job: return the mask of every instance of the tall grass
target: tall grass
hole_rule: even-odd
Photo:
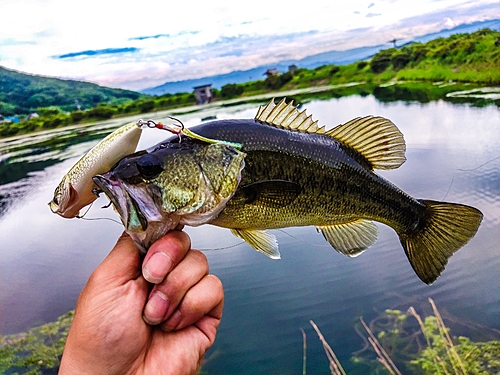
[[[407,317],[414,317],[420,330],[411,335],[412,342],[417,336],[422,336],[425,340],[425,346],[419,349],[414,359],[408,362],[405,371],[400,370],[380,339],[386,336],[383,330],[376,335],[367,323],[360,317],[360,321],[368,336],[366,340],[375,353],[377,362],[381,365],[383,370],[392,375],[401,375],[409,372],[427,375],[443,375],[500,374],[500,341],[495,341],[475,343],[464,337],[452,338],[434,301],[429,299],[433,314],[423,319],[412,306],[405,314],[395,310],[390,310],[386,312],[394,318],[395,329],[393,329],[391,341],[402,343],[405,349],[410,348],[409,341],[401,337],[401,326]],[[310,321],[325,349],[329,362],[331,374],[336,375],[345,374],[339,361],[314,322]]]

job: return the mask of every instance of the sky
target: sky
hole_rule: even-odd
[[[137,2],[106,0],[0,0],[0,66],[28,73],[68,79],[76,79],[97,83],[105,86],[129,89],[136,91],[170,82],[216,75],[268,65],[284,60],[297,59],[323,52],[384,44],[393,39],[408,39],[466,23],[500,18],[500,0],[327,0],[287,1],[249,0],[242,1],[226,0],[194,1],[178,0],[142,0]]]

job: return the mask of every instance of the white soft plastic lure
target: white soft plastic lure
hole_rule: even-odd
[[[132,122],[121,127],[107,136],[84,155],[68,172],[63,178],[59,185],[55,190],[53,198],[49,205],[52,212],[66,218],[73,218],[79,215],[80,210],[94,201],[97,197],[93,190],[95,187],[92,177],[98,174],[106,172],[116,163],[125,156],[129,155],[135,151],[141,135],[142,129],[139,124]]]

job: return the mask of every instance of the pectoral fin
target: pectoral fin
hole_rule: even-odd
[[[278,244],[275,236],[263,230],[243,229],[231,229],[232,234],[239,238],[243,239],[247,243],[256,250],[264,254],[272,259],[280,259],[280,254],[278,250]]]
[[[266,207],[278,208],[286,206],[292,203],[302,191],[300,185],[294,182],[282,180],[267,180],[265,181],[261,181],[241,187],[235,194],[232,199],[232,201],[237,201],[243,204],[249,204],[258,205]]]
[[[350,257],[355,257],[359,255],[369,247],[377,240],[378,230],[374,222],[359,219],[351,222],[327,226],[316,226],[317,230],[322,233],[325,238],[332,246],[338,252]]]

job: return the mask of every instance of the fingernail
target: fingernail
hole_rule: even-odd
[[[161,329],[166,332],[169,332],[174,330],[178,326],[182,319],[182,315],[180,311],[176,310],[171,316],[168,320],[161,325]]]
[[[148,281],[155,284],[162,282],[166,275],[170,270],[172,263],[170,257],[164,253],[160,252],[155,254],[149,259],[147,263],[143,265],[143,277]]]
[[[143,318],[148,324],[153,325],[159,324],[162,320],[166,313],[168,309],[169,303],[165,295],[159,292],[154,292],[148,301],[144,309]]]

